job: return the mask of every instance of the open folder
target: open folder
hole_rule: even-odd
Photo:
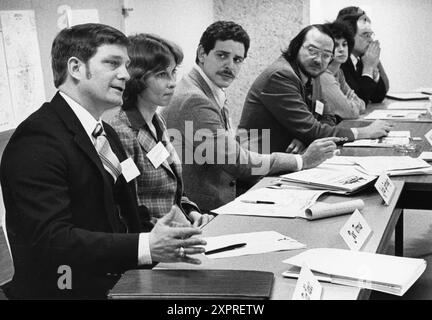
[[[422,274],[426,267],[426,261],[422,259],[401,257],[339,249],[318,248],[305,251],[298,255],[283,261],[283,262],[297,267],[301,267],[305,264],[323,280],[337,284],[369,289],[384,292],[395,295],[402,296]]]
[[[109,293],[107,298],[114,299],[226,299],[269,299],[274,278],[274,274],[270,272],[258,271],[236,270],[178,270],[171,269],[167,270],[133,270],[127,271]]]

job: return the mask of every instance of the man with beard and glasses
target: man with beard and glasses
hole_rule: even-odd
[[[172,142],[182,159],[185,191],[189,198],[194,201],[205,213],[235,199],[238,180],[251,182],[262,175],[311,168],[331,157],[336,147],[337,138],[329,138],[314,142],[302,156],[283,153],[259,154],[241,146],[237,140],[230,122],[224,89],[230,86],[238,74],[249,49],[250,40],[248,35],[242,27],[234,22],[218,21],[209,26],[202,36],[197,51],[196,64],[190,73],[180,80],[170,104],[161,112],[173,137]]]
[[[247,95],[240,122],[239,127],[246,130],[259,129],[270,129],[270,152],[285,152],[300,151],[316,139],[327,137],[343,137],[350,141],[357,139],[372,138],[379,138],[387,135],[392,126],[383,121],[378,120],[366,127],[358,128],[349,128],[336,124],[336,119],[331,110],[327,110],[326,102],[323,98],[319,78],[320,74],[324,73],[333,57],[334,49],[334,39],[327,25],[310,25],[303,29],[291,42],[289,46],[278,59],[260,74],[253,84]]]

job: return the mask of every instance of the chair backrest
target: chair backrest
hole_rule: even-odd
[[[0,226],[0,286],[9,282],[12,278],[14,274],[14,269],[12,257],[7,237],[6,229],[4,228],[5,224],[5,218],[3,215],[2,223]]]

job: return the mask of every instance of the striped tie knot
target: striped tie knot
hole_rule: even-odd
[[[98,154],[106,171],[113,177],[115,183],[117,179],[121,174],[122,171],[120,163],[117,157],[114,153],[111,148],[108,140],[105,135],[102,125],[98,123],[92,133],[92,136],[95,137],[95,147]]]

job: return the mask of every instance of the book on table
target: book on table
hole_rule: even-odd
[[[396,295],[401,296],[409,289],[422,274],[426,267],[426,261],[422,259],[402,257],[341,249],[327,248],[318,248],[305,251],[295,256],[285,260],[282,262],[295,266],[282,275],[289,277],[295,277],[296,272],[299,273],[301,266],[306,265],[319,277],[318,280],[344,285],[374,290]]]
[[[274,278],[274,274],[270,272],[245,270],[188,270],[168,269],[152,270],[147,269],[143,270],[130,270],[124,273],[115,286],[108,292],[108,299],[204,299],[208,300],[221,299],[253,299],[262,300],[270,298]]]

